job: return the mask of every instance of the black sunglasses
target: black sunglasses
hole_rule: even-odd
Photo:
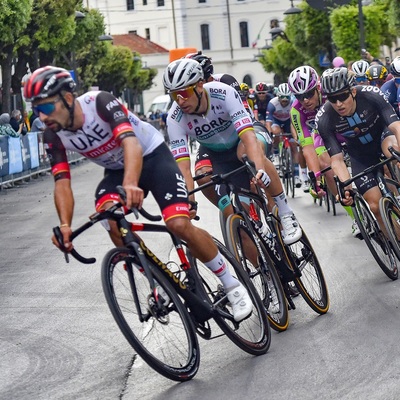
[[[317,89],[315,88],[312,89],[302,94],[295,94],[295,98],[300,101],[302,101],[306,99],[309,99],[313,97]]]
[[[350,97],[351,93],[350,91],[346,91],[346,92],[338,94],[332,95],[327,95],[327,100],[330,102],[335,104],[338,101],[342,102],[341,103],[345,101]]]

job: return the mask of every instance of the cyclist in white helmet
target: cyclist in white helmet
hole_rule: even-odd
[[[399,107],[400,99],[400,55],[399,57],[394,58],[390,65],[390,72],[393,78],[388,81],[384,83],[380,89],[385,95],[388,101],[393,107],[398,115],[400,116],[400,111]]]
[[[247,154],[250,159],[255,162],[257,172],[257,183],[264,185],[268,193],[273,199],[277,205],[283,228],[284,241],[288,244],[298,241],[303,233],[288,202],[276,170],[271,161],[266,158],[261,146],[256,137],[251,120],[236,90],[230,86],[216,81],[205,83],[203,70],[197,61],[189,59],[181,59],[170,63],[164,72],[163,79],[164,86],[175,102],[170,109],[167,120],[171,150],[184,176],[189,190],[193,189],[194,185],[190,165],[190,153],[188,147],[188,137],[195,137],[197,141],[207,148],[214,173],[223,173],[228,172],[242,165],[241,159],[243,154]],[[220,186],[219,191],[221,198],[218,205],[226,218],[233,212],[226,187]],[[241,187],[250,188],[250,179],[245,171],[243,174],[235,177],[237,184]],[[194,194],[189,200],[194,201]]]
[[[290,112],[294,99],[287,83],[281,83],[276,89],[276,96],[267,104],[266,127],[274,139],[275,154],[278,152],[279,143],[283,139],[278,135],[291,132]],[[293,160],[295,160],[296,180],[296,187],[301,187],[301,181],[298,175],[298,169],[297,145],[293,137],[291,140],[291,148]]]
[[[367,78],[366,73],[370,65],[366,60],[360,60],[356,61],[352,64],[351,69],[356,75],[355,80],[357,84],[362,85],[369,85],[369,82]]]
[[[293,70],[290,74],[288,84],[296,99],[291,110],[291,117],[292,125],[303,152],[309,170],[315,173],[331,165],[330,157],[321,137],[315,130],[315,118],[317,113],[326,100],[326,96],[323,94],[319,84],[319,78],[315,69],[309,66],[302,66]],[[351,207],[344,207],[346,211],[352,219],[352,236],[360,238],[360,231],[355,220]],[[332,171],[325,173],[326,182],[332,194],[337,194],[337,190]],[[310,190],[309,184],[303,188],[305,192]],[[320,190],[319,195],[324,194]],[[312,190],[312,195],[316,195]]]

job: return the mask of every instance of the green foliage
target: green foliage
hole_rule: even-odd
[[[265,70],[283,76],[298,66],[304,64],[313,65],[320,73],[322,69],[319,65],[319,54],[326,55],[331,60],[338,54],[348,61],[360,59],[360,34],[358,0],[352,0],[349,5],[334,8],[328,11],[321,11],[313,9],[304,0],[299,4],[295,5],[303,10],[302,14],[290,15],[284,18],[285,30],[289,43],[282,44],[282,39],[272,41],[273,48],[264,52],[264,56],[259,59]],[[376,57],[380,57],[380,46],[385,45],[392,46],[398,34],[400,27],[400,0],[375,0],[371,5],[362,7],[364,18],[365,46],[368,51]]]
[[[15,43],[29,22],[32,8],[32,0],[1,0],[0,3],[0,58],[3,59],[9,54],[10,49],[10,45],[12,50]]]

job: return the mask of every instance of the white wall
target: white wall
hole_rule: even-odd
[[[115,34],[124,34],[134,30],[140,35],[144,37],[146,28],[150,28],[150,40],[168,49],[183,47],[192,47],[202,50],[201,43],[200,24],[208,24],[210,28],[210,35],[211,49],[202,52],[212,58],[216,73],[228,73],[234,76],[241,82],[246,74],[250,75],[254,84],[259,81],[273,82],[273,74],[266,73],[258,62],[250,62],[257,52],[256,48],[251,48],[251,43],[260,35],[257,46],[261,47],[265,45],[265,39],[270,37],[269,32],[270,28],[269,23],[271,19],[283,20],[283,12],[290,7],[290,0],[209,0],[205,3],[200,3],[196,0],[165,0],[165,7],[157,7],[157,0],[147,0],[148,5],[143,7],[143,0],[135,0],[135,10],[126,12],[126,0],[85,0],[90,8],[97,8],[105,16],[106,33]],[[148,55],[143,54],[142,58],[150,68],[158,68],[158,73],[154,80],[154,84],[152,88],[144,93],[144,105],[146,111],[149,107],[153,98],[163,93],[162,78],[162,73],[169,62],[168,55]],[[241,48],[239,24],[242,20],[248,23],[249,48]],[[172,5],[176,11],[174,20]],[[231,27],[231,34],[229,34],[229,22]],[[226,5],[229,4],[229,13]]]

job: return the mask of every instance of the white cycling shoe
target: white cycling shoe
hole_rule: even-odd
[[[292,244],[296,242],[301,238],[302,234],[302,230],[293,213],[289,213],[282,216],[281,217],[282,230],[283,238],[284,243],[288,245]]]
[[[237,322],[241,321],[250,315],[252,311],[253,305],[249,295],[246,288],[239,282],[239,286],[233,288],[228,291],[226,291],[227,297],[232,308],[232,313],[235,321]]]

